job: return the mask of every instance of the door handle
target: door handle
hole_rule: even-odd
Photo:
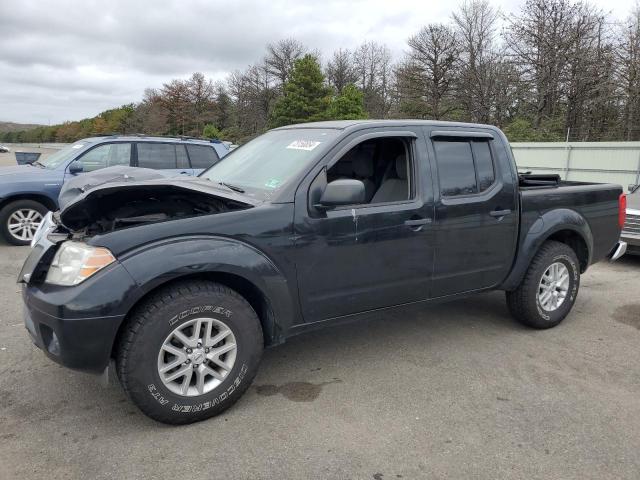
[[[431,223],[431,219],[425,218],[423,219],[417,219],[407,220],[403,223],[408,226],[419,226]]]
[[[433,221],[429,218],[423,218],[421,219],[413,219],[407,220],[403,223],[409,227],[413,230],[416,231],[420,231],[424,225],[429,224]]]
[[[493,217],[502,217],[512,213],[510,209],[506,209],[504,210],[496,210],[489,212],[489,215]]]

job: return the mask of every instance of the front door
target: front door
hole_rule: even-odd
[[[131,166],[132,162],[132,144],[128,142],[112,142],[98,145],[88,150],[74,160],[80,162],[83,167],[82,173],[90,172],[104,168],[114,166]],[[65,182],[76,175],[69,172],[69,166],[72,162],[66,167],[64,180]]]
[[[435,207],[435,255],[433,279],[433,296],[438,297],[496,286],[505,278],[511,267],[517,239],[518,217],[515,187],[509,160],[499,140],[493,137],[493,133],[480,130],[463,131],[453,129],[449,131],[427,131],[429,138],[429,149],[434,155],[437,174],[438,196]]]
[[[360,312],[429,298],[433,253],[433,198],[424,140],[421,131],[384,131],[379,138],[370,133],[347,139],[335,149],[347,153],[330,158],[311,183],[299,189],[296,199],[295,229],[297,250],[296,263],[301,306],[305,322],[313,322]],[[368,197],[365,203],[337,208],[324,213],[313,211],[313,201],[308,200],[315,190],[323,190],[327,181],[344,177],[360,179],[367,185]],[[354,160],[357,155],[366,157]]]

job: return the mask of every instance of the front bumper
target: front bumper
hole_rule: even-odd
[[[23,284],[22,291],[24,306],[24,323],[35,345],[41,349],[52,360],[68,368],[94,373],[100,373],[108,366],[118,330],[126,314],[126,310],[130,304],[129,299],[136,286],[134,281],[121,265],[115,264],[82,283],[72,287],[62,287],[43,284]]]

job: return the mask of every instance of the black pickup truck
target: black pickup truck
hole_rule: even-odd
[[[553,176],[519,175],[507,140],[499,129],[485,125],[410,120],[402,121],[348,121],[311,123],[274,129],[239,148],[197,178],[135,180],[135,171],[111,179],[80,187],[41,225],[20,276],[25,307],[25,324],[36,345],[53,360],[70,368],[103,373],[112,362],[128,396],[147,415],[163,423],[190,423],[218,414],[236,401],[249,386],[257,370],[264,347],[280,344],[292,335],[394,306],[449,300],[485,290],[505,290],[508,307],[516,319],[534,328],[552,328],[564,319],[576,300],[581,274],[595,261],[622,256],[626,245],[618,240],[624,220],[624,196],[619,185],[564,182]]]

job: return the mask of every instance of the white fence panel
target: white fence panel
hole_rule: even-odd
[[[567,180],[610,183],[622,184],[625,190],[629,184],[640,184],[640,142],[551,142],[521,143],[516,142],[511,144],[519,171],[530,171],[534,173],[555,173]]]

